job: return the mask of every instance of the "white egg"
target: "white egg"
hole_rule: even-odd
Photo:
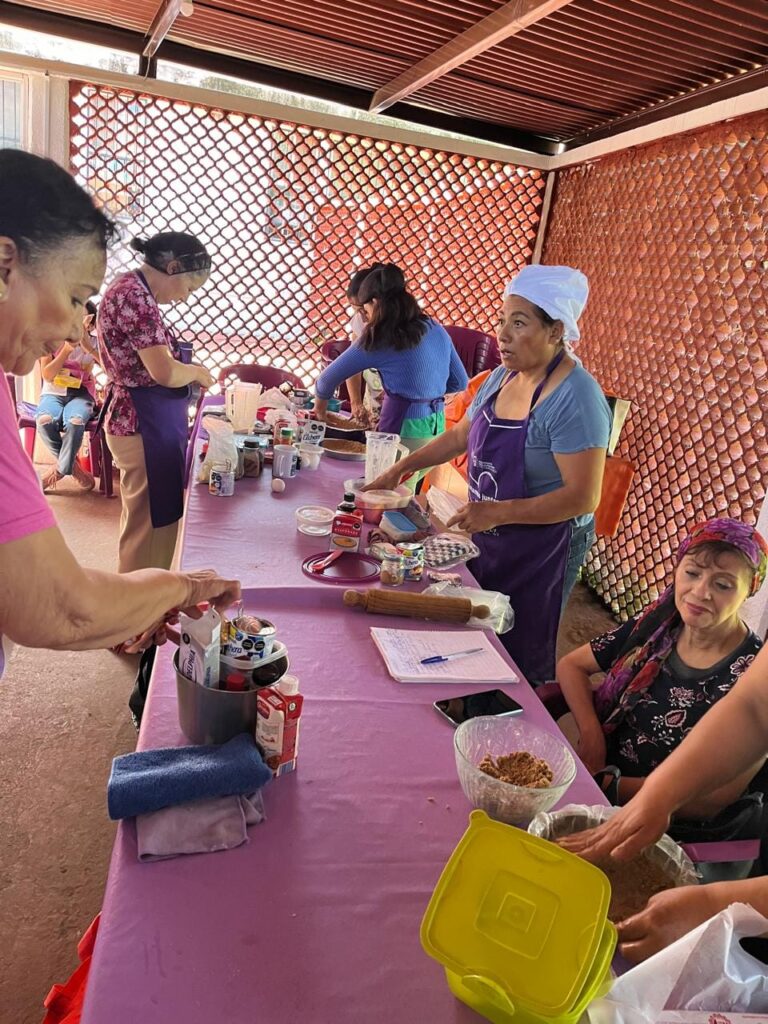
[[[285,491],[285,481],[279,478],[275,478],[272,480],[271,487],[272,491],[277,493]]]

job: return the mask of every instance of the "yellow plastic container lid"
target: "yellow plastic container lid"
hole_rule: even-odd
[[[611,884],[601,870],[547,841],[489,818],[484,811],[472,811],[469,826],[442,872],[421,924],[421,941],[425,951],[493,1010],[492,1020],[501,1012],[513,1016],[518,1010],[551,1020],[580,1011],[602,990],[616,943],[616,931],[607,920]],[[481,1010],[476,998],[471,1003]]]

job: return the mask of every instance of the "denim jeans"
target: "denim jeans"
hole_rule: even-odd
[[[594,522],[592,519],[587,525],[579,526],[573,526],[565,574],[561,607],[561,616],[564,611],[572,590],[578,578],[580,570],[586,558],[588,551],[595,542],[596,536],[594,529]]]
[[[85,432],[85,425],[93,417],[94,401],[87,389],[69,389],[68,395],[42,394],[36,413],[37,431],[46,446],[57,458],[57,469],[61,475],[70,475]],[[46,422],[40,421],[47,416],[51,418]]]

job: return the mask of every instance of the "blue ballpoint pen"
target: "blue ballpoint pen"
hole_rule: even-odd
[[[484,648],[476,648],[463,651],[456,652],[445,655],[438,655],[429,657],[421,660],[420,664],[425,665],[436,664],[446,662],[458,658],[474,654],[483,652]]]

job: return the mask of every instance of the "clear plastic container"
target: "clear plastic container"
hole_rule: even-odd
[[[326,536],[330,535],[332,522],[335,514],[332,509],[321,506],[303,506],[295,510],[295,514],[298,531],[309,536]]]
[[[576,776],[576,762],[563,742],[543,729],[521,720],[501,717],[481,716],[462,723],[455,732],[454,747],[457,770],[462,789],[474,807],[486,811],[490,817],[505,823],[526,826],[536,815],[553,807],[566,793]],[[539,789],[520,787],[495,779],[481,771],[478,766],[486,755],[497,757],[520,751],[525,751],[547,762],[554,774],[550,787]]]
[[[350,491],[354,496],[356,505],[363,513],[364,522],[376,525],[381,521],[384,511],[405,508],[413,497],[407,487],[401,486],[391,490],[383,489],[364,492],[365,480],[361,478],[359,479],[345,481],[345,490]]]

